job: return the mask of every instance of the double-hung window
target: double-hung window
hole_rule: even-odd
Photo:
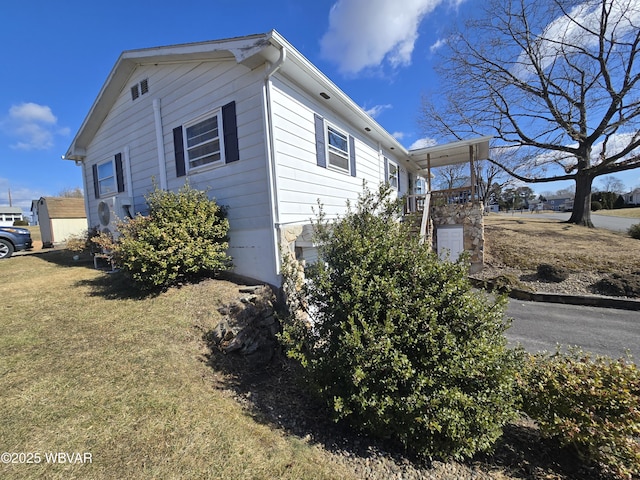
[[[223,144],[223,138],[221,134],[221,110],[192,124],[185,126],[185,133],[186,151],[188,163],[190,169],[196,168],[205,165],[215,163],[222,160]]]
[[[345,171],[349,172],[349,143],[347,135],[343,133],[331,126],[327,126],[328,152],[329,165]]]
[[[106,196],[117,192],[117,186],[115,168],[113,159],[97,165],[97,181],[99,196]]]
[[[122,153],[116,153],[113,158],[93,165],[92,170],[95,198],[99,198],[126,191],[125,190]]]
[[[399,170],[398,165],[390,161],[388,163],[388,176],[387,181],[393,188],[398,189],[399,183]]]

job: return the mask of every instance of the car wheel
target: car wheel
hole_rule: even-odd
[[[0,240],[0,259],[7,258],[11,257],[14,251],[13,245],[8,241],[1,239]]]

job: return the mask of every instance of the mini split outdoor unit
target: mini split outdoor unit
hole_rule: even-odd
[[[132,217],[131,208],[132,210],[133,202],[130,197],[112,196],[104,199],[99,202],[97,211],[100,224],[100,231],[104,233],[110,233],[113,235],[117,235],[117,222]]]

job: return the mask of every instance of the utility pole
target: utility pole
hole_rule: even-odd
[[[12,207],[12,201],[10,187],[8,190],[9,202],[9,206]]]

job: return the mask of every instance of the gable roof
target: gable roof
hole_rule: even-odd
[[[9,214],[22,214],[22,210],[20,207],[6,206],[0,206],[0,213]]]
[[[276,31],[272,30],[266,33],[228,39],[125,51],[120,55],[64,157],[66,159],[79,161],[83,160],[88,146],[136,68],[140,65],[151,63],[155,64],[223,59],[232,60],[251,69],[265,65],[265,76],[270,66],[279,65],[279,71],[300,86],[311,95],[316,97],[337,113],[361,129],[364,133],[387,149],[410,160],[406,149],[389,133],[310,62]]]
[[[64,197],[41,197],[38,204],[46,203],[48,215],[50,219],[72,218],[86,218],[84,198]]]

